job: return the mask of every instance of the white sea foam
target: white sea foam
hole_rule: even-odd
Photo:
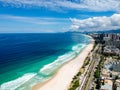
[[[73,45],[72,50],[75,51],[77,53],[79,53],[81,50],[82,49],[87,45],[84,44],[78,44],[74,46]]]
[[[14,90],[29,80],[37,74],[33,73],[29,73],[27,74],[26,74],[19,78],[8,82],[4,83],[0,86],[0,90]]]
[[[61,56],[60,56],[53,62],[44,66],[40,71],[40,73],[47,75],[51,74],[56,70],[62,65],[66,62],[74,58],[75,56],[76,58],[76,56],[81,50],[81,49],[85,47],[85,44],[78,44],[72,47],[72,51],[69,52]]]
[[[42,73],[46,75],[48,75],[52,73],[57,69],[64,63],[75,57],[77,55],[73,52],[70,52],[65,54],[61,56],[60,56],[53,62],[44,66],[40,71]]]

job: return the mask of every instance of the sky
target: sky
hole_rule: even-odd
[[[0,0],[0,33],[49,33],[64,32],[73,30],[78,31],[87,31],[106,30],[113,30],[120,29],[120,0]]]

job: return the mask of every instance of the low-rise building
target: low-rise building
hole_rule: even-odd
[[[120,55],[120,50],[114,46],[105,46],[103,51],[105,55],[106,54],[119,55]]]

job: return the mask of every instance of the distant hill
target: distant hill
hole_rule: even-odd
[[[99,33],[120,33],[120,29],[118,30],[109,30],[105,31],[107,30],[101,31],[96,31]]]
[[[116,30],[109,30],[97,31],[86,31],[82,32],[76,31],[69,31],[66,33],[120,33],[120,29]]]

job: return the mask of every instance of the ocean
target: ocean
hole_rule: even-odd
[[[90,38],[85,35],[78,33],[44,33],[40,34],[34,33],[28,33],[12,34],[8,33],[10,34],[0,34],[0,90],[31,90],[31,87],[37,84],[45,81],[51,78],[59,68],[67,62],[76,57],[90,42]]]

